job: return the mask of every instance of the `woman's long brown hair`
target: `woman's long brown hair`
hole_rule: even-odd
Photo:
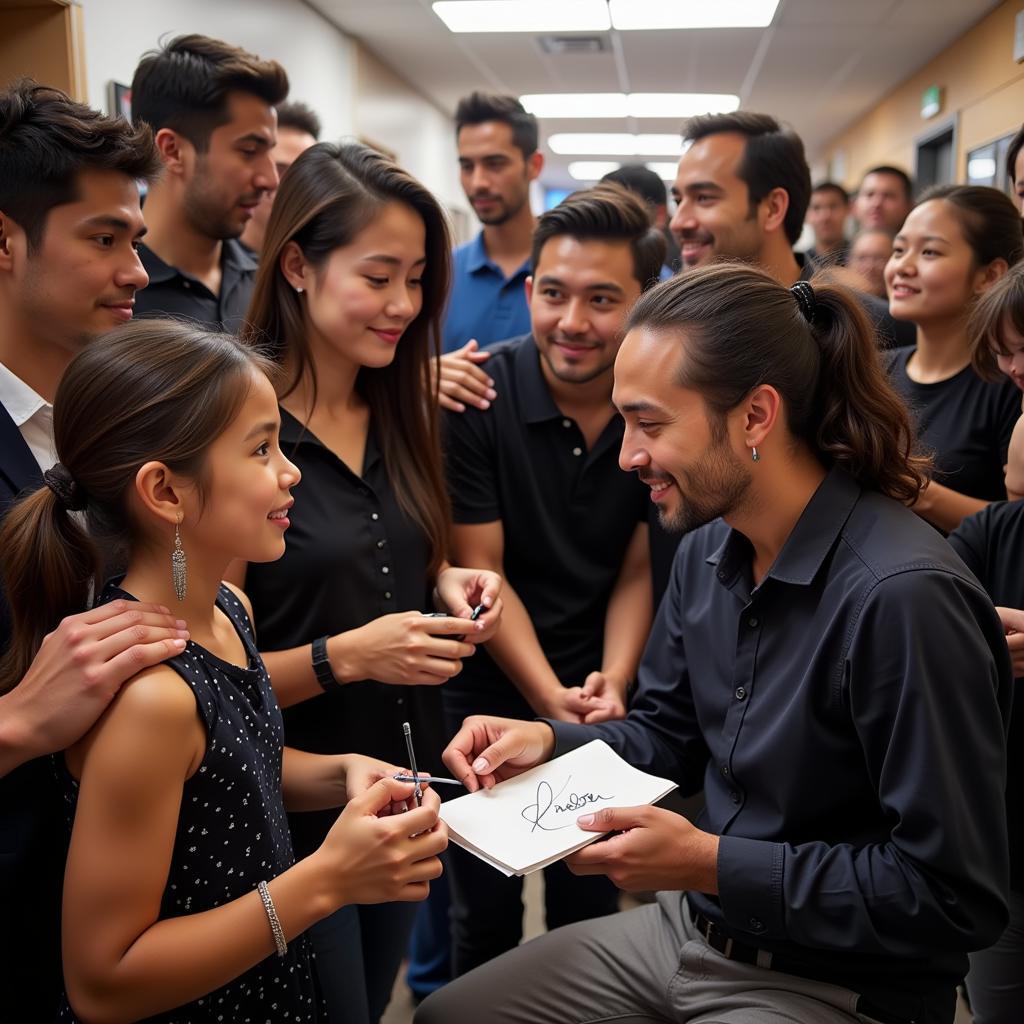
[[[442,466],[437,398],[431,364],[439,358],[442,319],[450,280],[450,239],[445,217],[435,198],[421,184],[385,157],[364,145],[321,143],[304,152],[286,172],[276,193],[247,322],[241,333],[242,340],[266,348],[291,371],[277,392],[282,399],[292,392],[308,373],[316,397],[316,375],[306,334],[302,301],[279,269],[286,244],[294,241],[315,270],[323,267],[333,251],[349,243],[372,221],[386,202],[403,202],[415,210],[425,223],[426,265],[422,280],[423,308],[401,338],[394,360],[386,367],[360,369],[356,389],[366,399],[381,446],[387,474],[402,509],[424,530],[431,547],[431,573],[436,572],[447,555],[450,511]]]

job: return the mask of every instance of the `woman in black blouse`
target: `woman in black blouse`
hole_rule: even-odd
[[[903,394],[915,418],[920,442],[934,456],[935,476],[914,507],[918,514],[943,531],[952,531],[963,519],[992,501],[1006,498],[1004,472],[1010,435],[1020,412],[1020,398],[1010,381],[985,381],[973,370],[966,322],[975,303],[1024,253],[1024,236],[1018,211],[1004,194],[989,187],[941,186],[928,191],[910,214],[896,237],[885,273],[891,315],[917,325],[917,345],[893,351],[890,371],[893,384]]]
[[[285,557],[271,568],[253,563],[239,570],[260,622],[260,646],[285,717],[287,742],[304,750],[372,752],[407,763],[401,723],[410,721],[421,769],[439,768],[443,742],[438,685],[460,671],[461,661],[492,634],[500,617],[499,578],[494,573],[449,567],[446,558],[449,510],[442,472],[435,397],[430,393],[431,366],[449,282],[449,238],[442,210],[427,190],[385,158],[364,146],[320,144],[302,154],[284,177],[276,196],[244,339],[269,346],[280,368],[281,446],[304,474]],[[398,904],[342,910],[312,932],[331,1022],[376,1022],[385,1008],[415,913]],[[298,851],[318,846],[331,823],[329,815],[291,815],[292,834]],[[488,610],[473,623],[467,620],[478,603]],[[448,616],[425,618],[435,607]]]

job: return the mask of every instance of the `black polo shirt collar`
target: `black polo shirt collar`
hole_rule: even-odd
[[[143,243],[139,248],[140,259],[149,277],[151,285],[165,283],[177,278],[189,281],[194,286],[202,289],[209,295],[215,298],[202,281],[167,263],[151,249]],[[253,273],[258,269],[258,265],[251,252],[235,239],[227,239],[222,242],[221,266],[225,279],[247,273]]]
[[[812,583],[843,529],[861,493],[860,485],[843,469],[833,466],[811,498],[761,584],[771,579],[798,586],[807,586]],[[751,542],[741,533],[733,528],[719,549],[706,559],[708,564],[718,566],[716,576],[720,584],[731,590],[740,579],[747,579],[751,557]]]

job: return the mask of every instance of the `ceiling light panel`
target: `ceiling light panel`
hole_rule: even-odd
[[[650,170],[654,171],[663,180],[669,182],[674,182],[676,178],[678,169],[678,163],[673,161],[671,162],[647,162],[645,166]]]
[[[678,156],[682,150],[682,144],[678,135],[672,134],[590,133],[555,133],[548,138],[547,143],[553,153],[565,155],[611,155],[634,156],[638,155],[653,156]]]
[[[596,181],[620,167],[620,163],[616,161],[576,161],[568,163],[568,172],[571,177],[580,181]]]
[[[467,33],[527,32],[534,33],[605,31],[611,27],[607,0],[445,0],[431,4],[433,11],[452,32]]]
[[[698,114],[732,112],[739,107],[739,96],[729,94],[676,93],[557,93],[553,94],[529,94],[520,97],[520,101],[527,111],[541,118],[606,118],[625,117],[648,118],[684,118]]]
[[[771,25],[779,0],[716,0],[710,3],[705,0],[676,0],[670,3],[665,0],[608,0],[612,23],[617,30],[663,30],[762,27]]]

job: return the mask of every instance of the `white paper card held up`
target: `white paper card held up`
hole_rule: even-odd
[[[598,739],[487,790],[482,790],[447,802],[441,805],[440,816],[446,823],[453,841],[506,875],[524,875],[552,863],[598,839],[602,834],[583,830],[575,823],[578,816],[608,807],[627,807],[654,803],[676,787],[674,782],[647,774],[629,765],[602,740]]]

